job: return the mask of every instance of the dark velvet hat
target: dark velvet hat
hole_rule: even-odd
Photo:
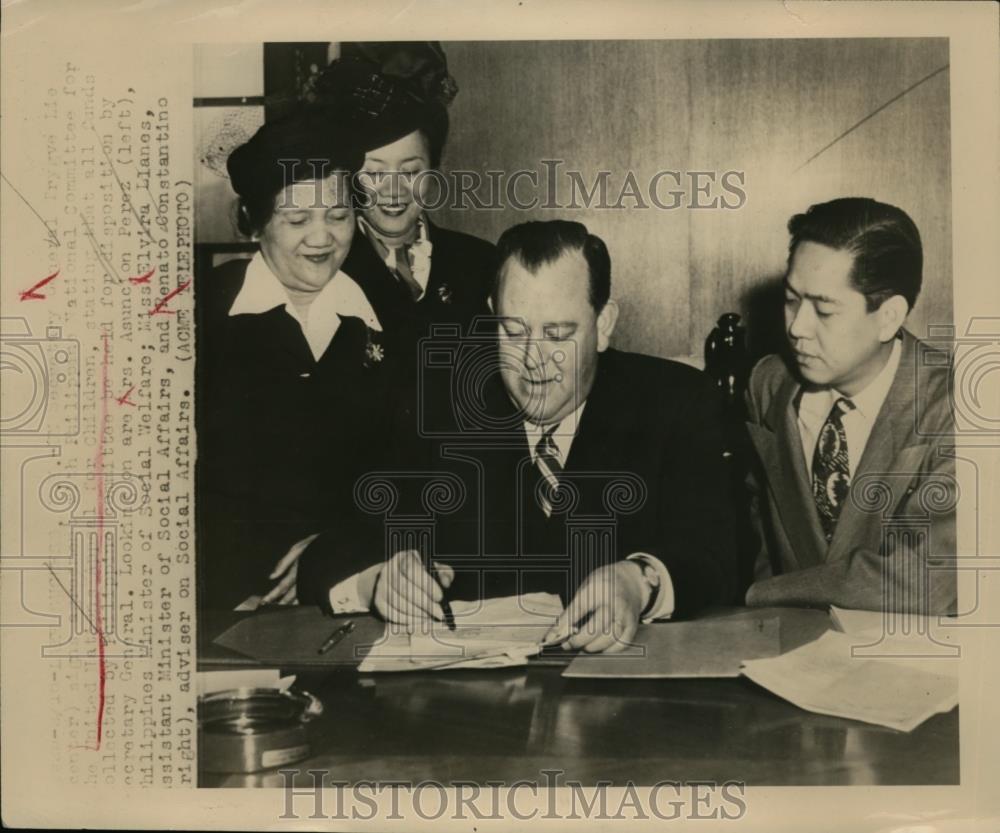
[[[279,193],[283,187],[294,182],[324,178],[339,170],[355,173],[363,162],[364,152],[353,130],[343,128],[343,118],[327,112],[322,107],[313,107],[264,125],[246,142],[238,147],[229,155],[226,165],[234,192],[247,199],[269,198]]]

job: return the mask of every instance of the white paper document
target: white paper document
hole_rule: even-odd
[[[534,593],[520,596],[504,597],[472,602],[451,602],[456,627],[453,632],[443,622],[430,622],[427,629],[411,634],[399,633],[388,623],[381,640],[374,645],[359,667],[360,672],[503,667],[523,664],[541,650],[544,637],[563,609],[561,601],[555,594]]]
[[[743,674],[758,684],[798,706],[809,711],[881,725],[902,731],[910,731],[935,714],[948,711],[958,704],[957,662],[947,658],[924,659],[872,657],[858,657],[852,650],[857,644],[857,636],[829,631],[816,640],[778,657],[748,661],[743,664]]]
[[[890,612],[849,609],[830,606],[830,620],[836,630],[859,638],[855,654],[892,654],[897,656],[924,657],[958,657],[958,650],[955,617],[932,615],[923,615],[907,612]]]

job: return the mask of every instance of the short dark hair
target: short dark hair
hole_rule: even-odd
[[[790,234],[789,261],[800,243],[809,241],[852,253],[854,261],[850,277],[851,285],[866,297],[866,305],[869,312],[879,308],[883,302],[896,294],[905,297],[909,310],[913,308],[921,288],[923,257],[919,231],[910,217],[900,208],[868,198],[848,197],[813,205],[804,213],[793,216],[787,225]]]
[[[595,235],[589,233],[583,224],[571,221],[554,220],[525,222],[507,229],[498,240],[495,273],[492,295],[495,307],[501,273],[508,260],[514,257],[533,275],[542,266],[554,262],[567,251],[579,251],[588,265],[589,279],[589,301],[594,310],[600,314],[610,297],[611,275],[610,257],[603,241]]]

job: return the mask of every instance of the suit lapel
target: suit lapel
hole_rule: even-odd
[[[249,367],[258,366],[261,362],[268,366],[284,365],[293,368],[306,367],[317,364],[300,326],[283,307],[277,307],[260,314],[240,314],[228,318],[229,326],[247,335],[232,339],[233,345],[243,345],[255,355],[262,352],[266,359],[248,361]]]
[[[615,465],[605,466],[601,461],[609,456],[613,459],[632,459],[629,455],[616,455],[610,446],[618,438],[627,437],[629,432],[623,429],[628,409],[622,408],[613,388],[615,369],[608,366],[614,363],[615,355],[611,349],[600,355],[597,375],[588,397],[564,467],[569,472],[592,470],[616,469]]]
[[[895,377],[875,421],[867,443],[852,478],[851,495],[844,506],[831,543],[828,560],[835,559],[863,539],[863,526],[874,516],[863,508],[866,504],[855,491],[877,474],[885,472],[906,472],[908,468],[900,465],[899,456],[911,435],[908,427],[913,421],[916,384],[915,367],[915,339],[904,330],[901,356]],[[892,506],[897,502],[898,496],[892,496]]]
[[[449,254],[451,248],[441,242],[442,233],[440,229],[430,222],[425,216],[424,220],[427,237],[432,246],[430,269],[427,284],[421,302],[437,302],[448,289],[442,290],[445,280],[445,276],[450,272]]]
[[[773,399],[766,415],[764,428],[751,425],[751,434],[763,462],[768,471],[768,477],[786,533],[793,546],[791,556],[800,568],[818,565],[823,561],[827,547],[813,499],[797,421],[796,400],[802,386],[789,374]]]

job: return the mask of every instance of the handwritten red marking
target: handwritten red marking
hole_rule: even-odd
[[[58,276],[60,269],[43,279],[27,290],[20,292],[20,301],[31,300],[44,300],[48,295],[36,293],[36,290],[40,289],[55,279]]]
[[[122,396],[116,398],[115,401],[120,405],[129,405],[136,406],[136,404],[128,398],[133,391],[135,390],[135,386],[133,385]]]
[[[184,290],[192,283],[190,279],[166,295],[149,311],[149,315],[160,314],[173,314],[176,312],[165,308],[166,304]]]
[[[132,285],[148,284],[152,275],[155,273],[155,267],[140,276],[127,278]]]
[[[98,651],[98,700],[96,730],[96,749],[100,750],[102,740],[105,709],[106,668],[102,589],[104,568],[105,544],[104,513],[104,465],[105,439],[108,423],[108,414],[107,401],[109,389],[108,373],[109,361],[109,351],[108,336],[103,334],[101,421],[95,458],[95,476],[97,496],[96,517],[97,544],[96,548],[94,592],[95,610],[94,624],[96,632]]]

